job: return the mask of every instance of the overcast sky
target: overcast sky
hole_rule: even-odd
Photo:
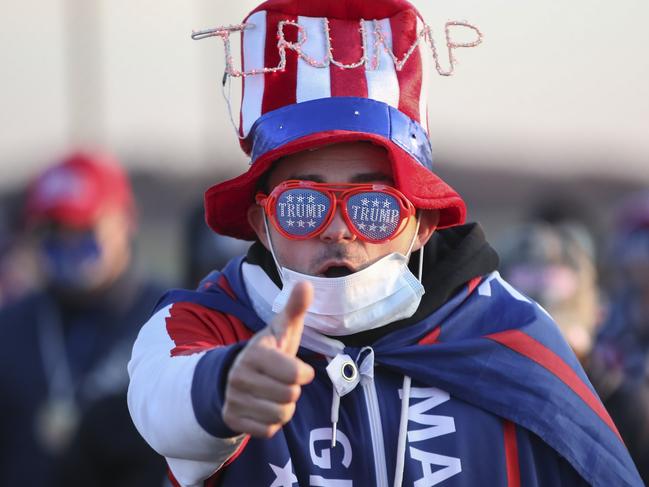
[[[23,181],[28,174],[75,146],[107,146],[132,166],[140,164],[167,172],[217,170],[221,164],[236,172],[245,166],[245,159],[239,150],[219,90],[223,67],[223,50],[218,40],[190,41],[190,30],[238,22],[257,2],[138,0],[20,0],[0,5],[0,58],[2,69],[0,97],[0,190]],[[431,76],[430,123],[434,147],[440,161],[471,166],[514,166],[547,174],[605,174],[649,181],[649,34],[649,3],[645,0],[547,2],[524,0],[459,0],[421,1],[413,2],[440,37],[446,20],[468,20],[485,32],[484,44],[474,49],[461,49],[456,53],[460,63],[453,77]]]

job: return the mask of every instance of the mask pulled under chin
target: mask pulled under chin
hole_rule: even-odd
[[[417,309],[424,293],[424,288],[415,276],[409,271],[407,258],[402,254],[395,252],[386,256],[364,269],[350,275],[336,278],[326,278],[307,275],[282,267],[283,288],[273,303],[272,311],[279,312],[284,308],[293,288],[298,282],[305,281],[312,284],[314,291],[314,299],[304,318],[304,325],[329,336],[343,336],[373,329],[412,316]]]

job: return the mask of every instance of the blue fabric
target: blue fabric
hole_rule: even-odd
[[[429,138],[421,125],[414,121],[392,106],[372,99],[353,97],[332,97],[303,102],[285,106],[262,115],[252,126],[249,137],[252,141],[251,161],[252,165],[261,156],[286,144],[306,136],[321,132],[338,130],[378,135],[399,146],[427,169],[432,170],[433,164],[432,150]]]
[[[237,279],[232,279],[228,281],[234,293],[239,297],[246,296],[235,302],[217,283],[221,272],[215,270],[200,282],[197,292],[184,289],[172,289],[166,292],[158,301],[154,307],[152,315],[161,309],[176,302],[192,302],[209,308],[227,313],[237,317],[250,329],[257,331],[265,327],[265,323],[253,311],[244,289],[243,283],[239,268],[244,257],[239,257],[230,261],[224,269],[224,273],[236,275]]]
[[[56,235],[52,235],[44,239],[41,245],[41,250],[44,258],[47,263],[45,267],[48,282],[53,286],[65,290],[83,289],[92,284],[93,277],[92,270],[96,267],[101,255],[101,249],[93,231],[87,231],[71,237],[65,238]]]
[[[136,337],[142,323],[146,321],[152,306],[163,290],[162,286],[145,283],[136,286],[130,279],[120,281],[120,286],[131,291],[127,305],[106,300],[89,303],[77,310],[63,305],[44,293],[36,293],[0,310],[0,339],[5,346],[0,355],[0,399],[2,410],[0,417],[0,486],[24,485],[49,486],[56,482],[56,467],[61,465],[63,456],[55,457],[47,450],[39,439],[37,418],[48,397],[48,377],[52,365],[43,359],[42,349],[43,333],[59,324],[65,332],[66,355],[75,387],[75,397],[83,415],[80,431],[71,450],[62,452],[70,468],[83,467],[78,482],[96,486],[97,481],[84,475],[89,472],[106,472],[106,478],[139,481],[138,485],[143,485],[145,469],[153,469],[158,478],[164,474],[164,468],[135,429],[127,411],[126,392],[128,381],[126,366]],[[95,422],[97,410],[103,412],[102,425],[111,424],[111,434],[96,444],[97,432],[103,430]],[[90,444],[93,448],[78,451]],[[113,485],[136,485],[118,482]]]
[[[236,356],[245,344],[240,343],[213,349],[207,352],[200,360],[196,366],[191,389],[192,402],[197,421],[208,432],[214,436],[222,438],[229,438],[237,435],[237,433],[229,429],[225,424],[222,418],[221,412],[223,408],[227,372]]]
[[[443,481],[445,486],[507,485],[503,418],[515,423],[522,485],[550,485],[639,486],[643,485],[623,443],[598,415],[558,377],[542,366],[486,336],[503,331],[516,330],[548,347],[571,368],[591,391],[592,386],[553,322],[538,305],[519,294],[493,273],[472,294],[465,288],[439,309],[420,323],[385,336],[372,345],[376,364],[375,377],[389,482],[393,477],[401,404],[399,392],[404,374],[412,377],[404,485],[433,485]],[[295,417],[271,440],[251,439],[239,458],[221,474],[221,485],[268,485],[294,478],[302,485],[322,485],[325,480],[363,479],[366,485],[376,485],[367,398],[359,386],[341,399],[338,435],[341,446],[331,450],[329,408],[332,391],[325,369],[328,362],[301,349],[301,357],[316,369],[316,379],[302,390]],[[241,275],[239,259],[223,271],[241,303],[248,303]],[[439,325],[442,329],[437,343],[423,346],[417,343]],[[225,372],[214,358],[213,373],[218,377]],[[359,348],[348,348],[344,351],[352,357],[358,356]]]

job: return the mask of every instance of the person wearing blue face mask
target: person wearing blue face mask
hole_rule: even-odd
[[[138,323],[154,304],[161,287],[145,278],[133,268],[133,241],[135,226],[135,206],[129,180],[117,162],[105,153],[74,153],[39,174],[28,187],[24,214],[26,231],[31,239],[43,282],[42,289],[9,306],[0,313],[0,340],[9,346],[0,356],[0,391],[3,411],[0,420],[0,485],[32,484],[37,485],[141,485],[129,480],[148,475],[159,481],[163,472],[159,461],[145,450],[130,421],[123,403],[127,381],[125,365]]]
[[[80,231],[63,227],[50,229],[47,234],[43,235],[40,242],[40,249],[43,267],[47,282],[51,287],[72,292],[92,289],[94,282],[101,281],[101,276],[97,276],[95,268],[102,257],[102,253],[93,230],[84,230]]]

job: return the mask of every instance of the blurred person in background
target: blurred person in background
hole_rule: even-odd
[[[584,226],[574,222],[550,223],[546,221],[531,221],[517,227],[504,236],[500,249],[502,276],[516,288],[537,302],[554,318],[566,340],[582,364],[586,362],[592,348],[597,327],[601,319],[601,309],[597,278],[597,273],[593,252],[594,246],[592,238]]]
[[[17,204],[11,197],[2,202],[2,208],[0,212],[0,308],[19,299],[38,286],[38,273],[36,261],[31,248],[25,244],[23,234],[17,226],[16,208]]]
[[[250,243],[245,241],[217,234],[210,229],[205,220],[205,213],[202,204],[191,208],[186,219],[183,254],[185,261],[184,287],[191,289],[196,288],[202,279],[213,270],[220,270],[233,258],[246,253]]]
[[[134,486],[161,485],[164,469],[156,455],[152,455],[135,431],[125,405],[127,381],[126,364],[140,322],[146,317],[160,293],[160,287],[145,280],[133,267],[133,241],[135,226],[135,207],[129,179],[113,158],[102,154],[76,153],[44,171],[28,187],[24,214],[26,231],[32,240],[44,283],[43,289],[32,293],[0,311],[0,339],[6,347],[0,357],[0,394],[3,410],[0,416],[0,485],[105,485]]]
[[[623,202],[615,216],[615,227],[607,261],[611,278],[609,285],[610,307],[591,357],[589,368],[590,377],[621,433],[645,483],[649,483],[649,192],[633,195]]]

